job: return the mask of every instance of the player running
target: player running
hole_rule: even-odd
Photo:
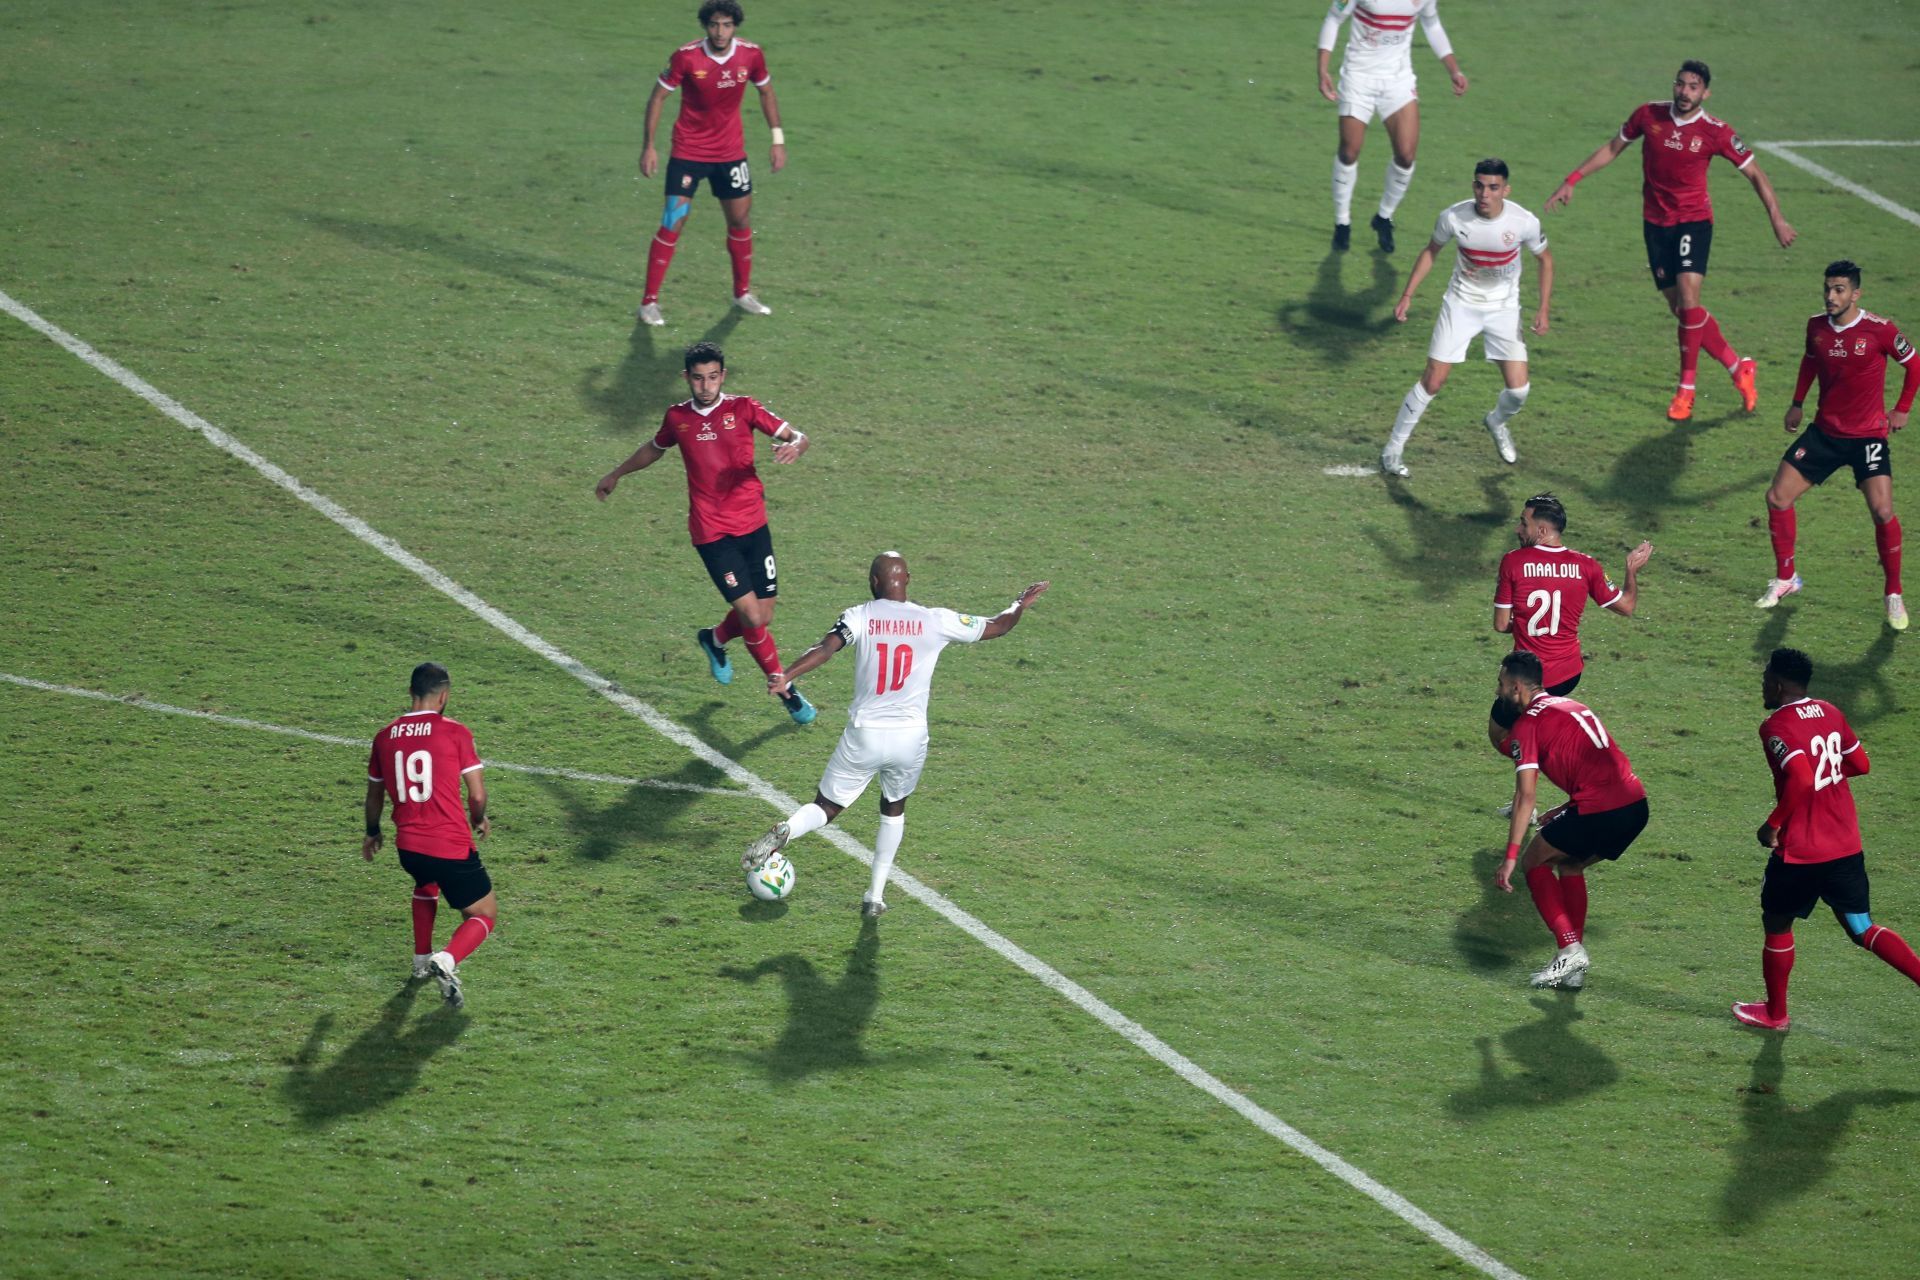
[[[749,219],[752,189],[741,118],[741,103],[749,83],[757,89],[763,114],[771,134],[770,165],[777,174],[786,164],[784,133],[764,54],[759,46],[736,38],[735,31],[745,22],[742,7],[733,0],[706,0],[697,13],[707,37],[677,49],[658,78],[645,109],[643,147],[638,164],[643,177],[652,178],[660,167],[654,140],[667,94],[684,88],[685,96],[673,127],[662,221],[649,250],[645,292],[636,316],[648,326],[665,324],[657,299],[694,195],[704,179],[721,206],[728,227],[727,246],[732,268],[734,306],[753,315],[770,315],[772,311],[751,292],[752,232]]]
[[[1414,173],[1419,134],[1419,114],[1411,54],[1413,22],[1418,19],[1431,49],[1447,68],[1456,97],[1470,87],[1439,20],[1436,0],[1333,0],[1318,37],[1317,72],[1322,97],[1338,104],[1338,144],[1332,170],[1332,190],[1335,218],[1332,247],[1341,252],[1350,247],[1352,202],[1366,126],[1377,111],[1381,118],[1393,150],[1378,211],[1370,222],[1382,252],[1392,253],[1395,249],[1393,215],[1404,196]],[[1327,70],[1341,23],[1352,18],[1337,90]]]
[[[878,554],[869,567],[870,602],[847,609],[821,641],[798,658],[787,678],[769,676],[769,692],[780,695],[787,680],[824,664],[845,646],[855,648],[854,695],[848,707],[848,724],[826,766],[814,798],[753,843],[742,858],[743,867],[752,869],[799,837],[823,827],[856,801],[877,774],[881,781],[881,813],[869,888],[861,902],[862,915],[872,919],[887,910],[883,892],[904,833],[905,806],[923,771],[929,743],[927,712],[933,670],[945,645],[993,639],[1012,630],[1027,609],[1051,584],[1043,580],[1028,587],[1001,613],[990,619],[915,604],[906,597],[910,576],[904,557],[892,551]]]
[[[683,373],[692,397],[668,409],[657,435],[599,480],[594,493],[602,501],[612,494],[621,477],[654,464],[671,448],[680,446],[689,489],[689,529],[693,544],[730,610],[715,628],[698,630],[695,637],[716,682],[730,685],[733,671],[725,646],[737,636],[767,676],[780,676],[782,668],[770,625],[777,597],[777,570],[762,484],[754,467],[755,431],[775,439],[774,460],[782,465],[796,462],[810,446],[808,437],[750,397],[724,395],[725,359],[719,346],[703,341],[686,348]],[[782,700],[795,723],[808,724],[816,717],[817,711],[797,688],[789,688]]]
[[[1560,946],[1554,960],[1531,977],[1534,987],[1581,988],[1591,961],[1582,943],[1588,904],[1585,870],[1600,860],[1617,860],[1645,828],[1649,813],[1644,786],[1631,769],[1630,762],[1591,709],[1578,702],[1543,692],[1541,660],[1531,652],[1516,649],[1501,661],[1497,696],[1519,712],[1507,751],[1517,764],[1508,849],[1494,883],[1503,891],[1512,892],[1511,876],[1519,859],[1538,912]],[[1520,856],[1541,772],[1572,799],[1549,813]]]
[[[1877,552],[1883,571],[1887,622],[1895,631],[1905,631],[1909,620],[1902,598],[1901,569],[1902,528],[1893,508],[1889,430],[1903,429],[1920,385],[1920,359],[1894,323],[1859,307],[1861,269],[1849,260],[1830,263],[1824,274],[1825,311],[1807,321],[1805,347],[1792,403],[1784,418],[1784,429],[1792,433],[1802,423],[1804,398],[1817,376],[1821,393],[1814,423],[1787,449],[1766,495],[1769,531],[1776,561],[1774,576],[1755,605],[1769,609],[1804,586],[1794,564],[1798,498],[1844,465],[1851,467],[1874,522]],[[1886,363],[1889,355],[1904,367],[1901,395],[1891,416],[1885,410]]]
[[[1870,920],[1869,885],[1855,805],[1847,779],[1869,773],[1870,760],[1839,707],[1808,695],[1812,671],[1811,659],[1797,649],[1779,648],[1771,653],[1762,680],[1763,703],[1771,713],[1759,728],[1778,803],[1756,833],[1759,843],[1772,851],[1763,879],[1761,902],[1765,940],[1762,962],[1766,1001],[1734,1004],[1731,1012],[1742,1024],[1782,1031],[1789,1026],[1786,992],[1795,954],[1793,919],[1808,919],[1817,901],[1824,899],[1851,940],[1920,985],[1920,959],[1899,934]]]
[[[1797,234],[1783,217],[1771,184],[1732,126],[1704,112],[1711,76],[1704,61],[1684,61],[1673,83],[1671,101],[1657,100],[1637,107],[1617,134],[1574,169],[1546,203],[1549,210],[1568,204],[1579,181],[1611,163],[1631,142],[1642,137],[1644,238],[1652,277],[1677,319],[1680,354],[1680,383],[1667,411],[1669,420],[1684,421],[1692,418],[1698,357],[1702,347],[1728,369],[1746,412],[1757,408],[1756,362],[1740,357],[1723,336],[1713,316],[1701,305],[1701,286],[1707,270],[1714,228],[1707,173],[1715,155],[1726,157],[1750,181],[1764,206],[1780,246],[1791,246]]]
[[[415,882],[412,900],[414,942],[413,979],[435,978],[447,1003],[457,1009],[465,1003],[457,968],[493,931],[499,911],[491,880],[474,844],[491,833],[482,768],[470,729],[445,715],[451,680],[446,668],[430,661],[415,667],[410,678],[411,710],[393,721],[374,738],[369,762],[362,858],[370,862],[384,842],[380,822],[387,799],[393,802],[397,858]],[[443,950],[433,950],[432,939],[438,900],[442,897],[464,917]],[[463,781],[467,792],[464,813],[460,802]]]
[[[1405,324],[1413,297],[1448,241],[1456,244],[1456,261],[1432,333],[1425,372],[1403,401],[1379,460],[1383,473],[1401,478],[1411,474],[1402,461],[1403,448],[1455,365],[1465,359],[1472,339],[1480,335],[1487,361],[1499,364],[1505,387],[1483,421],[1503,462],[1516,464],[1517,453],[1507,424],[1526,402],[1530,389],[1526,347],[1520,335],[1520,248],[1523,244],[1540,264],[1539,304],[1531,331],[1540,336],[1548,331],[1554,262],[1537,217],[1509,199],[1508,166],[1501,160],[1489,157],[1474,166],[1473,198],[1450,206],[1440,214],[1429,244],[1419,253],[1393,315]]]

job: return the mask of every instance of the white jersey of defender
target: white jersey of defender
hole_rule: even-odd
[[[1436,244],[1454,243],[1457,250],[1455,267],[1447,289],[1448,295],[1472,307],[1484,309],[1519,306],[1519,288],[1522,272],[1521,247],[1537,256],[1548,248],[1539,218],[1509,199],[1499,215],[1491,219],[1478,216],[1471,198],[1449,207],[1439,215],[1431,239]]]
[[[932,676],[941,651],[951,642],[972,643],[982,639],[987,619],[905,601],[878,599],[845,610],[833,629],[855,653],[855,689],[848,710],[849,725],[855,728],[925,728]]]
[[[1331,51],[1341,22],[1350,22],[1348,39],[1341,66],[1341,77],[1388,79],[1413,76],[1411,54],[1414,22],[1417,18],[1435,55],[1443,58],[1452,52],[1437,12],[1437,0],[1332,0],[1317,47]]]

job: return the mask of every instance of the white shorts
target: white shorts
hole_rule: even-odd
[[[929,737],[924,727],[906,727],[894,729],[846,727],[823,772],[818,789],[822,796],[845,809],[859,799],[876,775],[880,780],[883,801],[903,801],[915,790],[927,757]]]
[[[1343,71],[1337,88],[1339,116],[1355,118],[1364,124],[1377,114],[1384,120],[1417,100],[1415,75],[1380,77],[1349,75]]]
[[[1449,364],[1458,364],[1465,360],[1471,340],[1476,336],[1482,337],[1486,361],[1527,361],[1527,349],[1520,335],[1520,309],[1516,306],[1480,308],[1460,302],[1449,292],[1443,298],[1428,352],[1429,359]]]

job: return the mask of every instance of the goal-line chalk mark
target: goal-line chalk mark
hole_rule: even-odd
[[[1798,154],[1795,148],[1830,147],[1920,147],[1920,142],[1887,140],[1816,140],[1812,141],[1756,142],[1753,149],[1778,157],[1842,190],[1854,195],[1874,206],[1915,226],[1920,226],[1920,213],[1904,206],[1844,177],[1833,171]]]
[[[189,717],[222,725],[272,733],[326,744],[367,749],[373,739],[345,737],[162,703],[139,695],[122,695],[39,680],[0,671],[0,682],[41,691],[119,704],[153,712]],[[745,791],[651,778],[635,778],[562,768],[521,764],[483,758],[482,765],[491,769],[576,781],[744,798],[749,795]]]
[[[20,321],[298,499],[521,645],[546,659],[782,813],[798,808],[796,801],[640,699],[633,696],[488,603],[330,499],[302,482],[103,354],[0,291],[0,309]],[[1325,1148],[1227,1085],[1073,980],[992,929],[936,891],[897,869],[892,879],[903,891],[1127,1040],[1192,1085],[1363,1194],[1472,1267],[1499,1280],[1526,1280],[1523,1276],[1337,1154]],[[862,864],[871,864],[873,851],[831,825],[819,834]]]

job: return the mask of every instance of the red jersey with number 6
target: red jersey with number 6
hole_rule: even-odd
[[[751,533],[767,523],[763,485],[754,466],[755,430],[772,436],[788,424],[751,397],[722,395],[710,409],[700,409],[691,399],[669,408],[652,443],[662,450],[680,446],[686,470],[689,493],[689,532],[695,546],[724,537]]]
[[[1508,749],[1516,763],[1516,772],[1537,768],[1555,785],[1568,793],[1579,814],[1588,815],[1620,808],[1645,798],[1646,792],[1622,749],[1614,743],[1596,715],[1588,707],[1576,701],[1541,693],[1528,705],[1511,732]]]
[[[1511,629],[1515,648],[1533,652],[1542,660],[1544,686],[1553,687],[1580,674],[1584,667],[1577,628],[1589,598],[1606,608],[1623,596],[1593,557],[1564,546],[1519,547],[1503,556],[1498,571],[1494,607],[1512,610]]]
[[[369,780],[383,783],[393,806],[396,847],[411,853],[458,860],[466,858],[474,847],[462,794],[462,777],[482,768],[470,729],[436,711],[409,712],[392,722],[375,737],[369,763]]]
[[[1890,426],[1885,403],[1886,360],[1890,357],[1907,369],[1900,405],[1911,407],[1916,369],[1914,349],[1894,323],[1862,309],[1851,324],[1839,327],[1825,313],[1809,318],[1799,391],[1803,394],[1809,378],[1818,378],[1820,393],[1814,424],[1832,437],[1886,439]]]
[[[741,119],[741,104],[747,85],[764,86],[771,79],[761,47],[736,38],[722,57],[712,54],[705,38],[677,49],[657,81],[667,90],[683,90],[683,100],[672,131],[671,155],[679,159],[704,162],[727,162],[743,159],[746,154]]]
[[[1786,797],[1789,771],[1794,758],[1803,756],[1812,766],[1813,787],[1798,807],[1781,818],[1777,851],[1789,863],[1815,863],[1848,857],[1863,850],[1856,809],[1847,778],[1849,773],[1866,773],[1867,758],[1862,745],[1838,707],[1809,696],[1781,706],[1764,721],[1759,732],[1773,777],[1776,803]]]
[[[1629,142],[1643,137],[1643,215],[1645,222],[1668,227],[1688,222],[1713,220],[1708,185],[1708,169],[1714,156],[1723,156],[1743,171],[1755,158],[1730,125],[1700,110],[1684,121],[1675,117],[1671,100],[1651,101],[1636,109],[1621,128],[1620,139]]]

